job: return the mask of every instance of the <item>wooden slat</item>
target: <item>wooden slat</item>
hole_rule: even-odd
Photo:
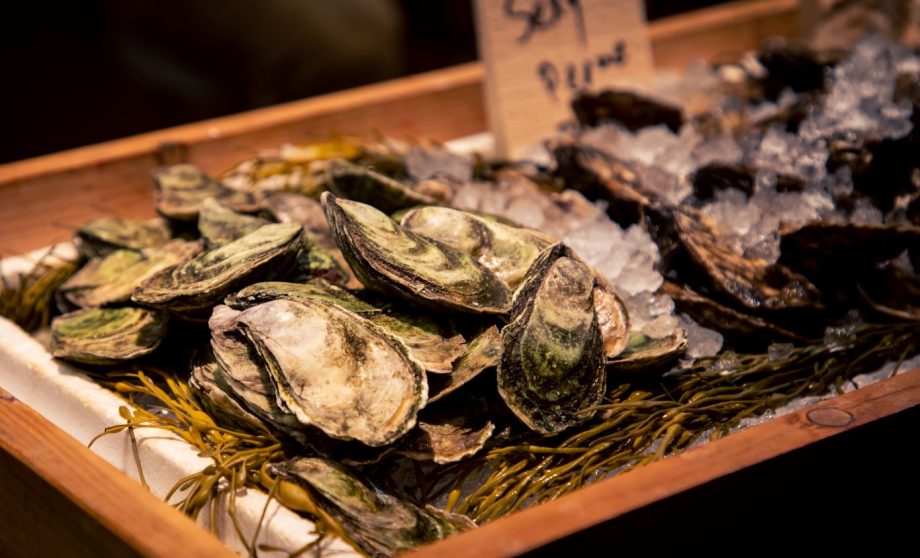
[[[554,501],[518,513],[407,555],[416,558],[448,558],[474,556],[481,558],[494,558],[518,555],[574,533],[616,518],[643,507],[838,434],[920,405],[920,368],[762,424],[634,471],[600,482]]]
[[[377,132],[393,137],[422,137],[445,140],[480,132],[487,128],[482,99],[483,70],[478,62],[443,70],[137,136],[0,166],[0,256],[19,253],[70,238],[72,227],[106,213],[132,217],[153,216],[149,172],[163,153],[175,150],[211,172],[218,172],[259,151],[286,143],[325,138],[332,132],[368,137]],[[762,0],[753,2],[741,2],[655,21],[650,26],[654,59],[658,67],[679,67],[694,59],[720,57],[727,52],[754,48],[766,35],[797,33],[795,0]]]
[[[171,558],[179,557],[228,557],[237,556],[206,531],[148,492],[138,483],[124,475],[5,391],[0,387],[0,519],[0,557],[30,556],[107,557],[136,556]]]

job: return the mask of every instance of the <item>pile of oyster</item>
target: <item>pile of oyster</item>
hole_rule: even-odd
[[[550,436],[592,420],[607,391],[608,374],[666,371],[682,358],[703,326],[719,330],[732,349],[766,352],[771,343],[817,343],[855,308],[875,321],[920,319],[920,150],[920,56],[868,42],[849,58],[829,57],[795,45],[776,45],[759,53],[755,66],[724,68],[719,97],[704,114],[621,91],[579,95],[572,104],[581,128],[547,143],[544,163],[483,163],[459,169],[444,151],[396,151],[382,144],[292,147],[242,163],[217,180],[190,164],[159,168],[153,173],[158,220],[98,219],[78,229],[76,243],[86,263],[56,294],[64,313],[52,323],[52,354],[90,367],[166,361],[190,374],[190,383],[212,414],[237,424],[269,429],[305,456],[279,466],[277,472],[322,494],[368,554],[389,554],[470,526],[468,519],[403,501],[378,491],[345,466],[371,463],[390,456],[446,465],[521,435]],[[600,229],[651,247],[641,256],[652,280],[619,284],[623,251],[585,249],[603,239],[580,232]],[[841,111],[842,85],[857,89],[892,82],[882,97],[858,100],[857,130]],[[371,520],[374,510],[393,508],[405,523]],[[661,308],[653,329],[639,299]],[[436,170],[423,176],[411,171],[413,156]],[[586,216],[582,230],[567,229],[557,221]],[[875,76],[874,56],[892,61],[882,77]],[[760,221],[739,228],[737,214],[755,214]],[[539,231],[519,222],[546,223]],[[361,505],[347,494],[366,493]]]

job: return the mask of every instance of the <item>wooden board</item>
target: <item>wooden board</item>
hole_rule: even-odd
[[[107,463],[0,388],[0,530],[0,556],[46,556],[95,557],[99,556],[196,557],[228,558],[236,555],[195,523],[149,493],[142,486]]]
[[[552,502],[528,509],[477,529],[440,542],[407,555],[416,558],[448,558],[472,556],[479,558],[494,558],[518,555],[601,523],[612,521],[630,512],[777,457],[903,411],[920,406],[920,368],[784,416],[642,468],[587,487]],[[714,508],[717,502],[707,502]]]
[[[482,85],[483,71],[478,62],[416,76],[109,142],[0,166],[0,257],[17,254],[69,238],[74,227],[92,218],[112,214],[143,218],[153,214],[149,170],[160,161],[188,160],[212,172],[219,172],[263,149],[274,148],[283,143],[324,138],[333,132],[369,137],[377,132],[394,137],[424,137],[443,141],[486,130]],[[797,33],[797,3],[793,0],[763,0],[752,2],[740,2],[655,21],[649,27],[655,64],[662,69],[680,67],[695,59],[729,56],[756,47],[764,37],[775,34],[793,35]]]

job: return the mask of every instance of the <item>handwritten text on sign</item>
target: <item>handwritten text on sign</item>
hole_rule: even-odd
[[[636,85],[648,78],[651,72],[651,58],[642,5],[638,0],[476,0],[481,54],[487,69],[486,89],[490,123],[500,153],[510,155],[552,133],[560,122],[569,117],[568,103],[575,91],[613,86]]]

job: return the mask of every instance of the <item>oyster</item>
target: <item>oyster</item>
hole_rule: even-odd
[[[456,333],[447,325],[429,317],[420,315],[390,310],[368,316],[369,320],[404,343],[412,356],[429,372],[438,373],[451,373],[453,361],[465,352],[466,346],[464,338]]]
[[[304,277],[318,277],[343,286],[358,287],[359,283],[351,277],[346,260],[336,245],[331,229],[319,202],[302,194],[290,192],[277,192],[270,195],[267,200],[267,211],[279,222],[300,224],[304,229],[308,246],[307,253],[300,265]]]
[[[502,347],[500,331],[493,324],[481,332],[468,344],[465,352],[453,361],[451,374],[436,374],[428,376],[429,392],[429,404],[434,402],[455,391],[472,380],[485,370],[498,365]]]
[[[93,220],[80,227],[76,233],[77,246],[82,256],[89,258],[104,256],[118,249],[125,249],[138,250],[162,245],[169,241],[171,234],[169,229],[162,220],[143,221],[128,219],[104,217]]]
[[[809,280],[781,264],[771,264],[765,260],[745,257],[731,249],[724,241],[720,240],[717,225],[708,217],[701,213],[674,212],[674,221],[680,241],[692,261],[710,280],[713,288],[745,307],[753,310],[815,309],[823,307],[820,292]]]
[[[580,125],[592,127],[608,121],[617,122],[632,132],[650,126],[665,124],[673,133],[678,133],[683,123],[683,117],[681,109],[650,98],[641,96],[629,91],[608,89],[597,93],[580,92],[571,102],[571,107]]]
[[[544,252],[534,264],[526,281],[516,293],[510,322],[502,331],[503,348],[498,369],[498,391],[511,410],[531,429],[548,434],[555,433],[588,420],[595,412],[593,407],[599,403],[605,392],[605,348],[594,305],[595,276],[587,266],[555,249]]]
[[[266,302],[279,299],[300,300],[318,300],[338,305],[345,309],[366,317],[382,311],[381,308],[359,298],[350,292],[321,279],[313,279],[304,284],[284,282],[262,282],[251,285],[234,294],[229,295],[225,300],[226,304],[232,308],[242,310]]]
[[[544,249],[557,241],[553,238],[537,231],[506,224],[474,214],[448,208],[431,206],[411,209],[400,219],[403,228],[433,239],[459,250],[473,257],[479,264],[493,272],[512,292],[523,282],[525,273]]]
[[[164,269],[170,267],[195,256],[200,250],[200,243],[175,240],[157,248],[146,249],[140,252],[129,250],[118,250],[102,258],[94,258],[59,288],[59,293],[72,305],[83,308],[113,305],[130,301],[133,292],[140,283]]]
[[[416,427],[406,435],[400,446],[400,452],[417,460],[433,461],[438,464],[445,464],[459,461],[475,454],[483,448],[493,432],[495,427],[488,417],[488,406],[483,399],[477,398],[470,402],[456,402],[449,406],[439,406],[431,411],[425,410],[424,416],[420,416]]]
[[[206,198],[201,204],[199,209],[198,228],[210,249],[222,246],[253,232],[263,226],[269,224],[268,220],[238,213],[222,205],[214,198]]]
[[[168,319],[166,314],[155,310],[131,307],[83,309],[57,317],[52,321],[50,349],[53,356],[66,360],[93,365],[107,365],[138,358],[154,351],[165,337]]]
[[[596,271],[592,270],[595,278],[595,284],[593,292],[594,307],[604,343],[605,355],[607,359],[613,359],[623,352],[628,345],[630,325],[628,314],[624,303],[606,279]]]
[[[312,195],[319,195],[322,178],[322,166],[315,164],[311,161],[291,161],[279,156],[270,155],[257,157],[243,161],[222,175],[221,180],[226,186],[236,191],[262,194],[280,191],[289,191]]]
[[[744,313],[724,305],[710,298],[701,295],[689,288],[665,281],[662,286],[662,292],[671,297],[680,311],[688,314],[705,327],[715,328],[726,336],[731,338],[735,345],[741,347],[752,347],[765,346],[775,340],[804,342],[805,338],[798,334],[787,330],[762,318]]]
[[[216,306],[208,322],[211,333],[211,346],[218,368],[213,374],[215,382],[223,391],[255,415],[290,435],[301,426],[294,416],[288,412],[278,398],[268,371],[257,354],[249,345],[246,339],[237,329],[237,319],[240,313],[225,306]]]
[[[662,368],[672,363],[685,353],[688,347],[686,331],[678,327],[672,334],[661,338],[652,338],[636,330],[630,334],[628,343],[624,351],[618,357],[607,360],[607,368],[609,372],[636,372]]]
[[[297,458],[275,466],[280,477],[314,494],[318,504],[339,521],[349,537],[367,554],[374,557],[388,557],[439,540],[456,533],[475,527],[474,523],[465,516],[440,511],[430,506],[422,508],[380,490],[338,464],[324,459],[314,458]]]
[[[326,185],[328,190],[339,197],[371,205],[387,214],[412,206],[436,204],[442,200],[417,191],[402,183],[372,169],[339,160],[331,162],[327,172]]]
[[[217,377],[221,374],[220,367],[211,351],[207,350],[197,355],[193,359],[188,385],[196,394],[200,402],[207,410],[210,415],[224,418],[232,424],[238,424],[242,426],[259,430],[263,430],[264,426],[261,420],[249,411],[235,399],[226,392],[217,381]]]
[[[371,446],[390,444],[414,426],[417,412],[427,401],[427,388],[422,367],[410,357],[403,344],[372,323],[335,305],[311,300],[275,300],[244,310],[237,318],[238,327],[263,360],[271,375],[280,404],[292,412],[303,424],[315,426],[331,437],[346,440],[356,440]]]
[[[291,270],[302,247],[302,227],[290,224],[270,224],[220,248],[158,273],[143,283],[134,293],[133,300],[138,303],[162,308],[177,312],[194,314],[211,308],[228,294],[251,282],[282,276]]]
[[[202,169],[190,164],[178,164],[170,166],[156,168],[152,173],[152,177],[155,190],[154,199],[157,212],[164,217],[179,221],[193,221],[197,219],[200,205],[207,198],[217,195],[221,189],[220,183],[206,174]]]
[[[322,197],[323,206],[339,246],[359,280],[368,287],[392,294],[413,303],[465,312],[504,314],[509,310],[509,292],[497,277],[463,252],[404,229],[384,214],[368,205],[347,200],[340,200],[327,191]]]
[[[384,308],[361,299],[350,292],[322,280],[312,280],[305,284],[277,282],[264,282],[247,287],[235,295],[227,296],[226,303],[233,308],[244,309],[265,302],[276,299],[321,301],[334,304],[368,319],[404,343],[412,356],[429,371],[447,373],[451,371],[451,362],[466,349],[463,337],[455,334],[448,326],[428,317]]]

